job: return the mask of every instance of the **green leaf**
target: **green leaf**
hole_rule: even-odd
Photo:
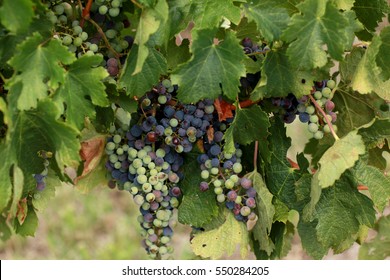
[[[66,118],[67,122],[81,130],[84,125],[84,121],[85,117],[88,117],[93,120],[96,116],[95,105],[105,107],[110,105],[105,92],[105,87],[102,80],[109,75],[104,68],[95,66],[100,64],[102,58],[98,56],[83,56],[72,64],[70,66],[65,76],[64,82],[55,94],[54,100],[62,105],[62,103],[66,104]]]
[[[371,45],[367,49],[367,50],[360,61],[353,76],[351,85],[353,89],[363,94],[374,92],[382,98],[386,100],[390,100],[390,79],[384,82],[382,75],[381,70],[375,63],[378,51],[381,44],[381,38],[377,36],[374,36]]]
[[[292,209],[296,201],[295,189],[294,188],[295,183],[299,180],[300,176],[299,172],[296,169],[292,168],[287,158],[287,152],[291,145],[291,139],[286,136],[286,131],[283,122],[277,118],[271,126],[270,131],[271,135],[269,138],[270,143],[272,143],[271,152],[271,161],[265,165],[266,175],[265,180],[268,188],[274,196],[284,203],[291,209]]]
[[[313,216],[315,213],[315,209],[317,204],[320,199],[322,191],[318,177],[319,177],[318,171],[310,180],[311,175],[306,175],[301,178],[297,183],[298,186],[302,188],[303,183],[304,184],[309,184],[310,186],[310,200],[308,204],[304,207],[302,216],[304,221],[311,221],[313,220]],[[301,184],[301,186],[298,185]]]
[[[13,33],[19,33],[27,30],[34,16],[33,3],[31,0],[3,0],[2,6],[0,8],[0,21],[3,26]]]
[[[359,39],[367,41],[371,39],[378,25],[389,10],[387,1],[385,0],[365,1],[367,0],[355,0],[354,7],[352,8],[356,13],[358,19],[364,26],[365,30],[356,34],[359,38]]]
[[[325,189],[322,192],[321,198],[316,207],[316,215],[315,217],[318,221],[316,228],[317,232],[317,238],[326,249],[330,247],[334,248],[337,247],[352,236],[358,232],[361,225],[365,225],[369,227],[373,226],[375,219],[375,211],[371,200],[367,197],[357,191],[356,186],[350,186],[348,181],[344,180],[339,180],[334,187]]]
[[[175,35],[186,28],[187,23],[188,25],[188,20],[187,20],[189,16],[191,5],[191,1],[189,0],[167,0],[169,8],[169,15],[168,19],[169,29],[170,35],[168,39],[170,39]],[[169,52],[169,47],[168,50]]]
[[[24,192],[27,192],[35,188],[35,181],[31,175],[40,173],[43,169],[43,160],[37,154],[39,150],[44,150],[53,152],[55,160],[53,168],[58,167],[62,172],[65,166],[70,166],[77,167],[80,158],[79,157],[80,144],[78,138],[78,131],[72,127],[60,120],[60,112],[53,102],[49,100],[44,100],[39,102],[37,108],[32,110],[20,112],[13,117],[14,130],[9,132],[9,140],[7,144],[9,151],[9,161],[17,161],[19,166],[23,171],[25,182]],[[9,92],[10,95],[15,93]]]
[[[195,29],[208,29],[218,27],[222,20],[226,18],[236,25],[240,22],[241,16],[241,12],[239,7],[234,4],[235,0],[193,0],[193,5],[196,5],[197,12],[193,20],[195,23]]]
[[[279,40],[282,32],[286,28],[290,18],[287,9],[283,6],[285,1],[277,0],[279,1],[269,0],[256,0],[251,2],[251,4],[246,6],[246,11],[249,18],[255,21],[261,33],[267,41],[271,42],[275,40]]]
[[[22,236],[35,236],[35,233],[38,226],[38,218],[34,209],[31,205],[30,207],[28,207],[27,215],[22,225],[17,224],[16,222],[16,230],[15,228],[16,233]]]
[[[165,0],[158,0],[156,6],[152,8],[144,8],[141,13],[137,29],[137,32],[135,36],[134,43],[138,45],[134,70],[131,75],[139,74],[143,68],[144,64],[146,60],[149,56],[150,48],[151,46],[147,46],[150,36],[158,31],[160,26],[165,25],[168,18],[169,13],[168,9],[168,5]]]
[[[219,259],[226,254],[228,256],[232,255],[236,250],[239,244],[241,257],[245,259],[249,252],[248,248],[249,242],[249,236],[246,227],[244,223],[236,220],[233,214],[227,210],[225,210],[226,220],[221,226],[215,229],[195,234],[194,238],[191,241],[191,247],[194,253],[204,258]]]
[[[281,222],[285,224],[287,223],[289,216],[290,209],[282,202],[278,199],[276,197],[273,201],[273,205],[275,210],[273,221],[276,222],[276,221]]]
[[[361,136],[357,134],[357,131],[351,131],[351,132],[339,140],[334,143],[334,145],[327,150],[319,161],[319,170],[317,171],[319,184],[322,188],[326,188],[332,186],[335,182],[347,169],[353,167],[355,163],[359,158],[359,155],[363,155],[365,152],[365,146]]]
[[[119,81],[121,87],[125,87],[127,94],[131,97],[135,96],[140,97],[144,95],[154,85],[158,83],[160,75],[166,74],[167,70],[167,63],[165,58],[158,51],[153,48],[149,49],[148,54],[143,66],[142,71],[138,72],[137,74],[133,74],[136,67],[136,59],[138,50],[138,46],[134,45],[131,50],[129,55],[127,59]]]
[[[383,212],[385,208],[388,204],[390,199],[390,178],[384,175],[381,171],[374,167],[366,164],[361,160],[350,171],[351,174],[357,182],[358,184],[362,185],[367,186],[371,197],[373,201],[379,212]]]
[[[336,6],[340,9],[345,10],[349,10],[353,7],[355,0],[333,0],[333,2],[335,5]]]
[[[189,51],[189,40],[183,40],[180,46],[177,46],[175,40],[171,40],[168,46],[166,57],[167,59],[167,68],[171,70],[172,69],[173,69],[178,65],[183,63],[190,59],[191,55]]]
[[[253,229],[253,235],[255,239],[259,242],[260,250],[265,251],[269,256],[274,249],[274,244],[270,238],[270,234],[273,221],[274,221],[275,209],[274,205],[272,204],[273,196],[269,191],[266,186],[261,175],[256,171],[254,171],[244,176],[252,180],[253,186],[257,193],[256,198],[257,211],[256,212],[258,219]]]
[[[382,144],[386,138],[390,138],[390,120],[388,119],[380,119],[376,118],[370,125],[359,129],[358,133],[363,137],[363,140],[368,147],[374,147],[378,145],[378,144]]]
[[[178,209],[179,211],[178,218],[180,223],[187,224],[197,227],[202,227],[209,223],[212,219],[218,215],[218,208],[214,192],[211,190],[204,192],[200,192],[199,185],[202,180],[200,176],[201,171],[197,159],[198,154],[194,153],[192,154],[188,154],[185,162],[183,166],[183,173],[186,175],[180,185],[183,192],[183,199]]]
[[[374,239],[366,243],[362,244],[359,251],[359,259],[370,260],[380,260],[388,258],[390,255],[390,216],[384,216],[386,217],[381,217],[378,221],[376,226],[377,234]]]
[[[217,45],[213,41],[216,34],[216,30],[201,30],[193,35],[193,42],[191,46],[192,58],[184,64],[180,65],[171,75],[171,79],[174,84],[180,85],[178,96],[179,100],[185,103],[196,102],[204,98],[216,99],[222,92],[230,99],[234,101],[239,91],[240,81],[240,77],[245,76],[245,67],[242,62],[245,58],[242,48],[232,32],[227,31],[224,40]]]
[[[381,42],[376,58],[376,62],[377,64],[382,70],[383,79],[386,80],[390,78],[390,66],[388,62],[390,61],[390,26],[388,26],[383,29],[382,29],[380,34]]]
[[[307,154],[311,155],[311,164],[315,169],[318,165],[318,162],[326,151],[328,149],[332,146],[334,142],[334,138],[330,135],[329,134],[325,134],[324,138],[320,139],[322,140],[320,141],[312,137],[306,145],[304,151],[305,154]]]
[[[281,97],[286,96],[290,93],[294,93],[298,97],[309,94],[312,89],[314,78],[314,76],[308,72],[300,70],[292,66],[289,59],[286,54],[286,49],[282,48],[268,53],[264,61],[262,69],[262,77],[258,86],[252,94],[251,99],[256,100],[260,99],[265,96],[268,97]]]
[[[336,123],[338,128],[337,134],[340,136],[344,136],[349,132],[362,126],[367,124],[375,118],[379,111],[379,108],[375,108],[375,104],[384,102],[381,100],[374,94],[362,95],[356,92],[343,88],[343,87],[338,89],[334,96],[332,100],[336,105],[335,111],[337,111],[337,119]]]
[[[18,98],[17,108],[21,110],[26,110],[37,107],[37,101],[45,98],[48,94],[48,89],[56,89],[60,84],[64,82],[65,75],[65,71],[61,64],[69,64],[76,60],[75,56],[69,52],[67,48],[61,44],[59,40],[53,39],[47,42],[39,33],[34,33],[34,35],[26,40],[18,46],[15,55],[8,63],[14,68],[15,74],[7,86],[14,86],[18,83],[22,82],[23,86]]]
[[[268,115],[258,106],[251,106],[250,108],[238,109],[235,116],[234,120],[231,124],[228,129],[225,133],[224,138],[226,142],[225,146],[224,151],[230,153],[234,152],[234,143],[238,143],[244,145],[250,144],[255,141],[259,141],[262,143],[267,143],[267,138],[269,134],[268,129],[270,126]]]
[[[7,240],[12,236],[12,229],[7,222],[6,217],[0,216],[0,240],[6,241]]]
[[[328,249],[320,243],[317,237],[317,230],[316,232],[317,221],[309,222],[305,222],[301,220],[300,219],[298,226],[298,230],[299,236],[301,240],[303,249],[312,257],[315,259],[321,259],[325,256],[328,251]]]
[[[327,53],[328,52],[331,57],[336,60],[342,60],[344,51],[350,47],[345,42],[349,42],[347,29],[349,21],[330,1],[307,0],[297,5],[300,13],[293,15],[289,25],[282,35],[282,39],[292,43],[288,48],[287,53],[293,65],[303,69],[312,69],[324,66],[328,63]],[[327,46],[327,52],[324,49],[325,44]]]
[[[0,180],[1,184],[0,191],[0,212],[2,212],[7,206],[11,198],[12,194],[12,189],[13,189],[10,177],[10,171],[12,163],[12,160],[9,155],[9,150],[7,145],[1,144],[0,145],[0,158],[4,159],[3,163],[0,166]]]
[[[244,17],[243,17],[240,22],[238,26],[235,29],[236,33],[236,37],[240,39],[249,38],[250,38],[254,41],[256,41],[260,38],[260,34],[257,28],[257,26],[255,22],[253,21],[249,21],[248,18]]]

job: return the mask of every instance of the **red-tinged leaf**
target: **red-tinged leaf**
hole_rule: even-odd
[[[235,107],[231,104],[223,100],[218,98],[219,99],[215,99],[214,104],[215,107],[218,113],[218,117],[220,122],[224,121],[229,118],[232,118],[233,116],[233,111]]]

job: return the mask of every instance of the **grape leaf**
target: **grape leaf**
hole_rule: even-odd
[[[277,50],[269,52],[266,57],[263,64],[261,81],[255,89],[251,96],[251,100],[257,100],[265,97],[279,97],[286,96],[290,93],[294,93],[299,98],[300,96],[307,95],[312,89],[314,78],[314,76],[308,72],[300,70],[292,66],[286,54],[286,48],[282,48]]]
[[[156,50],[152,48],[148,50],[148,55],[144,63],[142,70],[136,74],[133,74],[136,67],[136,59],[138,51],[138,46],[134,45],[131,50],[129,55],[127,59],[119,81],[121,87],[125,87],[127,94],[131,97],[135,96],[140,97],[144,95],[150,88],[158,82],[160,75],[166,74],[167,68],[167,63],[165,58]]]
[[[380,34],[381,42],[376,58],[376,62],[377,64],[382,70],[383,79],[386,80],[390,78],[390,67],[389,63],[390,59],[390,26],[388,26],[383,29],[382,29]]]
[[[152,34],[158,31],[160,26],[165,25],[169,14],[168,5],[165,0],[158,0],[156,4],[153,8],[144,8],[142,11],[137,28],[137,32],[135,36],[134,43],[138,45],[138,48],[133,52],[136,52],[136,61],[132,75],[136,75],[142,71],[144,64],[149,55],[151,45],[149,48],[147,44]]]
[[[167,59],[167,68],[172,70],[173,69],[178,65],[183,63],[189,59],[190,59],[191,55],[189,51],[189,40],[186,40],[182,41],[181,45],[177,46],[175,41],[171,40],[168,46],[166,57]]]
[[[238,26],[235,29],[236,33],[236,37],[240,39],[249,38],[250,38],[254,41],[258,41],[257,40],[260,36],[260,34],[258,30],[257,31],[257,26],[255,22],[253,21],[249,21],[247,17],[243,17],[240,22]]]
[[[169,14],[168,18],[169,30],[170,34],[169,38],[170,40],[173,35],[175,35],[186,28],[187,22],[186,20],[189,16],[189,14],[191,6],[191,1],[189,0],[167,0],[169,8]]]
[[[240,22],[241,16],[241,12],[239,7],[234,4],[235,0],[195,0],[191,2],[195,5],[196,11],[193,21],[195,22],[195,29],[205,29],[217,27],[225,17],[236,25]]]
[[[315,213],[315,208],[317,204],[320,199],[322,191],[319,180],[319,172],[315,173],[312,177],[308,175],[303,176],[297,183],[297,184],[301,189],[303,184],[308,184],[310,187],[310,200],[307,205],[303,208],[303,210],[302,214],[303,220],[308,222],[313,220],[313,216]]]
[[[365,154],[365,146],[363,140],[361,136],[357,134],[357,131],[351,131],[351,132],[339,140],[334,143],[324,154],[319,161],[319,170],[317,171],[319,184],[322,188],[326,188],[332,186],[337,179],[349,168],[353,167],[355,163],[359,158],[359,155]]]
[[[269,0],[256,0],[251,2],[251,4],[246,6],[246,11],[249,18],[250,19],[255,21],[261,33],[267,41],[271,42],[275,40],[279,40],[281,35],[282,31],[286,28],[290,18],[287,9],[283,6],[285,1],[277,0],[279,1]]]
[[[7,222],[6,217],[0,216],[0,240],[6,241],[7,240],[11,237],[12,233],[12,229]]]
[[[292,168],[287,158],[287,151],[291,145],[291,139],[286,137],[286,131],[283,122],[277,118],[270,128],[271,137],[269,135],[269,142],[272,143],[271,150],[271,161],[265,165],[266,173],[265,180],[268,188],[272,194],[289,207],[291,210],[296,201],[295,189],[293,187],[300,177],[299,173],[296,169]]]
[[[238,41],[234,36],[233,32],[227,31],[224,40],[216,46],[213,39],[216,34],[216,30],[201,30],[193,35],[193,42],[191,46],[192,58],[184,64],[180,65],[171,75],[171,79],[174,84],[180,85],[178,95],[179,100],[185,103],[197,102],[199,100],[205,98],[215,99],[220,95],[222,86],[222,92],[230,99],[234,101],[239,91],[240,77],[245,76],[245,67],[242,62],[245,58],[244,53]]]
[[[378,208],[379,212],[383,212],[383,211],[389,202],[390,196],[390,178],[384,175],[381,171],[374,167],[366,164],[360,159],[357,164],[350,171],[350,173],[359,184],[367,186],[371,197],[373,201],[375,206]]]
[[[328,249],[321,244],[318,240],[316,231],[317,221],[309,222],[305,222],[302,220],[300,220],[297,228],[302,244],[303,249],[312,257],[315,259],[321,259],[325,256],[328,251]]]
[[[28,208],[27,215],[22,225],[16,222],[16,226],[15,230],[19,235],[24,236],[35,236],[35,233],[38,226],[38,218],[34,209],[31,205]]]
[[[61,64],[69,64],[76,60],[75,56],[69,52],[67,48],[61,44],[59,40],[53,39],[47,42],[47,39],[42,37],[39,33],[35,33],[30,37],[18,45],[16,55],[8,62],[14,68],[15,73],[8,85],[13,86],[17,83],[22,82],[23,86],[22,90],[19,94],[19,99],[17,103],[17,108],[21,110],[25,110],[37,107],[37,101],[46,97],[49,89],[56,89],[60,83],[64,83],[65,71]]]
[[[384,216],[379,219],[376,225],[377,234],[374,239],[361,245],[359,252],[359,259],[370,260],[376,260],[385,259],[390,256],[390,216]]]
[[[349,84],[352,80],[355,73],[357,67],[363,56],[366,50],[360,47],[354,47],[349,54],[346,55],[344,60],[340,62],[340,68],[339,66],[342,82],[345,84]]]
[[[102,80],[109,75],[104,68],[95,66],[100,64],[102,58],[98,56],[83,56],[70,65],[63,83],[55,94],[54,100],[60,104],[65,103],[66,105],[66,119],[71,125],[75,125],[79,130],[83,127],[85,116],[94,119],[96,114],[94,105],[105,107],[110,105],[105,92],[105,87]]]
[[[290,24],[284,31],[281,38],[291,43],[287,49],[287,54],[294,65],[301,69],[313,69],[317,67],[321,67],[326,65],[328,61],[327,54],[323,47],[325,44],[331,57],[337,60],[343,60],[344,49],[351,47],[345,44],[349,42],[347,29],[349,21],[330,1],[307,0],[297,5],[301,13],[293,15]]]
[[[356,70],[353,76],[351,85],[353,89],[363,94],[374,92],[382,98],[386,100],[390,100],[390,79],[384,82],[383,79],[380,68],[375,63],[377,54],[379,50],[381,43],[381,38],[377,36],[374,36],[371,45],[367,49],[361,60],[356,68]]]
[[[378,97],[374,94],[362,95],[350,90],[346,89],[342,85],[335,94],[332,100],[336,105],[335,111],[337,111],[337,119],[336,123],[338,128],[337,134],[340,136],[344,136],[350,131],[358,128],[362,126],[367,124],[374,119],[377,114],[379,110],[374,106],[377,101],[380,101]]]
[[[268,129],[270,126],[268,115],[262,111],[260,107],[256,105],[249,108],[239,109],[237,111],[234,120],[229,127],[224,136],[225,142],[225,146],[224,150],[229,153],[234,152],[234,143],[238,143],[244,145],[250,144],[255,141],[259,141],[263,143],[267,142],[266,140],[269,134]]]
[[[355,0],[333,0],[333,2],[335,5],[336,6],[340,9],[345,10],[350,10],[354,5]]]
[[[225,210],[226,220],[221,226],[215,229],[195,234],[194,238],[191,241],[191,247],[194,253],[204,258],[219,259],[224,255],[231,256],[236,250],[238,244],[240,247],[240,253],[242,258],[245,259],[248,254],[249,236],[245,224],[236,220],[233,214],[227,210]]]
[[[357,33],[359,39],[367,41],[371,39],[378,25],[382,20],[382,19],[389,10],[387,1],[385,0],[368,1],[364,0],[355,0],[353,8],[352,8],[355,12],[359,21],[364,25],[365,30]]]
[[[192,225],[196,227],[202,227],[218,215],[218,208],[214,194],[212,190],[201,192],[199,188],[199,185],[202,180],[200,176],[201,171],[197,159],[198,154],[192,153],[187,155],[186,161],[183,166],[183,173],[186,175],[180,185],[183,193],[183,199],[178,209],[179,211],[178,218],[180,223]]]
[[[266,186],[261,175],[256,171],[247,174],[244,176],[252,180],[253,187],[254,187],[257,193],[256,198],[257,209],[256,213],[258,217],[258,219],[253,229],[253,235],[255,239],[259,242],[260,250],[265,251],[269,256],[274,249],[274,245],[272,241],[269,236],[271,231],[272,224],[274,220],[275,211],[275,207],[272,203],[273,195],[269,191]]]
[[[344,180],[338,180],[334,187],[328,188],[323,190],[320,200],[316,207],[316,213],[315,217],[318,221],[316,228],[317,232],[317,238],[326,249],[330,247],[334,248],[337,247],[352,236],[358,232],[361,225],[365,225],[369,227],[373,226],[375,219],[375,211],[371,200],[367,197],[357,191],[356,186],[350,186],[348,181]]]
[[[359,129],[359,133],[363,138],[363,140],[368,147],[370,148],[374,147],[379,144],[382,144],[386,138],[390,138],[390,120],[388,119],[379,119],[377,118],[367,126],[364,127]]]
[[[3,0],[2,6],[0,8],[0,20],[3,26],[5,27],[13,33],[19,33],[27,30],[34,16],[33,3],[31,0]]]
[[[9,176],[12,163],[11,159],[9,155],[9,150],[7,145],[1,144],[0,145],[0,158],[4,159],[3,163],[0,166],[0,181],[2,185],[0,189],[0,212],[2,212],[7,206],[9,201],[10,201],[12,194],[12,189],[13,189],[11,181],[10,176]]]
[[[379,169],[380,170],[385,170],[387,165],[386,159],[383,156],[386,152],[382,149],[378,147],[377,147],[370,149],[368,152],[368,165],[370,165]],[[389,150],[388,147],[387,150]]]

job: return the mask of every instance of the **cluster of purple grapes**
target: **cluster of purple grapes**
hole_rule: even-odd
[[[38,174],[33,174],[33,176],[36,182],[36,190],[38,191],[42,191],[45,189],[46,185],[46,179],[48,175],[48,169],[50,164],[49,159],[52,157],[52,153],[47,151],[39,151],[38,154],[39,157],[43,158],[43,162],[44,168],[42,172]]]
[[[138,112],[134,116],[129,130],[117,129],[112,130],[113,135],[108,139],[105,150],[108,157],[106,168],[110,173],[111,179],[108,184],[112,188],[118,187],[131,193],[136,204],[140,206],[139,222],[141,226],[144,239],[144,245],[149,255],[154,258],[171,252],[172,248],[169,245],[173,232],[170,223],[174,209],[178,207],[181,194],[179,183],[183,176],[180,169],[184,162],[183,154],[191,151],[194,143],[205,135],[213,118],[214,106],[211,100],[200,101],[195,105],[183,105],[173,99],[176,94],[177,87],[171,85],[171,81],[166,79],[161,82],[143,97],[139,99]]]
[[[222,123],[216,125],[212,137],[207,136],[204,146],[205,152],[197,157],[200,165],[202,181],[199,186],[201,191],[206,191],[212,188],[216,196],[216,200],[220,203],[224,203],[226,207],[232,211],[238,221],[245,222],[256,219],[256,215],[253,210],[256,206],[256,191],[252,186],[252,181],[244,177],[240,178],[239,175],[243,169],[241,162],[242,151],[237,144],[234,153],[227,153],[222,150],[223,144],[223,132],[226,128],[226,124]]]
[[[333,89],[335,88],[336,84],[334,80],[328,80],[326,81],[316,82],[311,94],[314,99],[316,104],[306,95],[298,99],[293,94],[289,94],[287,97],[281,98],[272,98],[271,101],[274,108],[273,112],[282,117],[285,123],[291,123],[295,120],[297,115],[302,123],[308,123],[308,129],[313,135],[314,139],[323,139],[324,133],[328,133],[332,130],[337,131],[337,126],[334,124],[337,119],[337,115],[334,111],[335,105],[331,99],[333,98]],[[324,116],[318,109],[319,106],[326,115]],[[331,124],[332,128],[329,126],[328,122]]]
[[[64,1],[51,1],[48,3],[49,11],[47,14],[48,18],[57,26],[58,31],[55,36],[73,53],[79,57],[84,56],[99,55],[104,58],[103,63],[110,75],[114,77],[119,74],[120,63],[123,63],[127,53],[132,46],[134,39],[130,36],[122,36],[121,32],[130,26],[130,22],[124,14],[119,12],[124,2],[123,0],[98,0],[93,2],[90,12],[90,21],[86,21],[82,24],[79,20],[73,20],[80,17],[81,12],[77,2],[71,4]]]

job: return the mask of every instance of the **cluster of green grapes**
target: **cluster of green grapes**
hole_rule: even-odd
[[[55,37],[61,40],[62,44],[68,47],[69,51],[76,54],[78,57],[85,56],[98,55],[103,57],[103,64],[107,69],[110,75],[114,77],[118,75],[121,63],[123,63],[126,55],[132,46],[134,40],[132,36],[122,35],[123,30],[129,27],[130,23],[126,16],[120,12],[122,7],[126,2],[123,0],[98,0],[93,2],[89,12],[89,17],[82,18],[82,12],[77,1],[56,1],[52,0],[47,4],[49,9],[47,16],[55,25]]]

